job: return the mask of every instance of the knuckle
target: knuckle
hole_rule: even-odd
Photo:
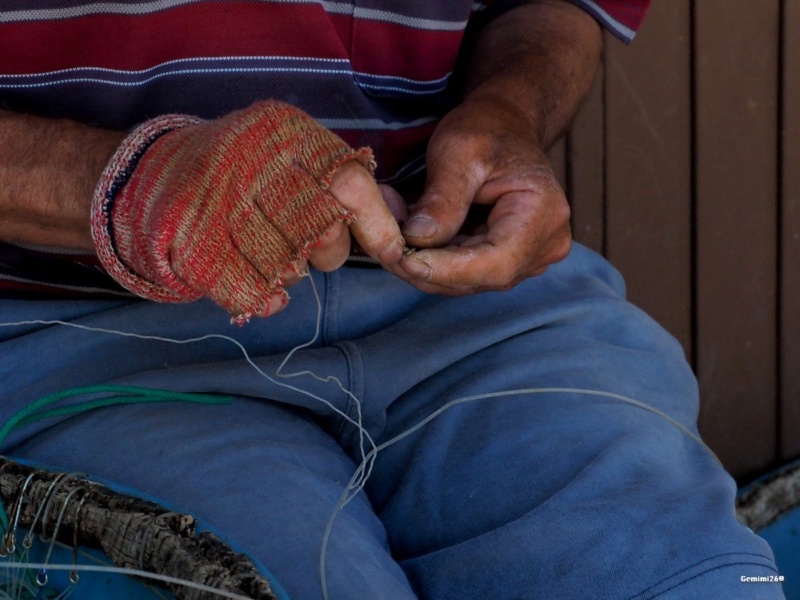
[[[323,249],[338,242],[344,231],[346,226],[342,223],[336,223],[328,228],[315,245],[315,249]]]
[[[489,291],[505,292],[510,290],[517,286],[526,276],[521,277],[515,277],[506,281],[499,281],[493,284],[488,282],[484,285],[480,286],[473,290],[474,292]]]
[[[470,127],[455,127],[447,130],[447,135],[442,137],[436,136],[433,141],[434,144],[440,146],[445,153],[450,152],[457,152],[462,153],[467,150],[471,154],[478,151],[478,154],[488,153],[495,146],[496,142],[495,136],[488,132],[480,131]]]
[[[544,183],[550,187],[559,188],[561,187],[551,165],[547,162],[535,162],[530,164],[527,173],[528,178],[532,181],[540,185]]]
[[[571,216],[571,210],[570,206],[562,192],[560,201],[554,204],[554,215],[556,222],[563,225],[569,223]]]
[[[553,262],[559,262],[565,259],[569,254],[571,249],[572,241],[571,236],[563,236],[560,240],[556,245],[552,253]]]
[[[312,265],[317,269],[324,272],[334,271],[343,265],[349,254],[349,247],[333,246],[327,246],[329,247],[319,248],[310,255],[309,259]]]
[[[516,280],[510,282],[501,288],[500,291],[509,291],[515,287],[519,284],[521,280],[519,279],[514,279]]]
[[[513,261],[503,261],[493,267],[489,272],[486,282],[491,288],[499,290],[504,290],[516,280],[517,274],[517,269],[512,265]]]
[[[554,254],[557,261],[563,260],[570,253],[572,244],[572,231],[568,220],[561,229],[556,237],[554,245]]]
[[[329,193],[333,195],[340,203],[344,203],[346,206],[352,204],[346,200],[353,198],[359,198],[372,191],[372,187],[376,185],[372,176],[361,164],[355,161],[348,161],[339,167],[333,177],[328,188]]]
[[[391,238],[382,242],[382,249],[377,252],[377,257],[380,262],[384,264],[393,264],[399,262],[404,255],[405,249],[405,243],[403,239],[397,239]]]
[[[528,160],[517,155],[508,160],[512,163],[511,173],[507,178],[519,189],[539,194],[556,195],[561,196],[566,203],[561,185],[550,165],[536,160]]]

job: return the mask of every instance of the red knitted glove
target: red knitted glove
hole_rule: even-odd
[[[370,169],[374,166],[369,148],[356,151],[301,110],[276,101],[265,101],[210,122],[183,115],[168,115],[143,123],[123,142],[106,169],[96,191],[92,209],[92,234],[102,265],[122,286],[145,298],[166,302],[185,302],[208,297],[229,311],[240,324],[253,315],[268,315],[270,295],[283,292],[280,273],[307,257],[310,249],[334,223],[351,218],[327,190],[334,172],[345,162],[354,158]]]

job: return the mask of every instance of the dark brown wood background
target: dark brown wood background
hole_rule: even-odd
[[[550,158],[572,202],[575,239],[603,253],[625,275],[630,299],[653,316],[681,341],[699,380],[701,392],[701,433],[733,474],[743,481],[800,454],[800,57],[800,0],[656,0],[632,47],[607,36],[602,70],[570,133],[553,148]]]

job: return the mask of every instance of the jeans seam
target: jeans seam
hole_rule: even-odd
[[[323,273],[323,280],[324,284],[322,287],[323,294],[320,300],[320,345],[325,346],[331,345],[332,340],[338,340],[339,331],[338,324],[340,288],[338,275],[335,271],[331,273]]]
[[[719,559],[726,556],[735,556],[739,557],[750,556],[763,559],[769,563],[771,562],[769,557],[756,553],[734,552],[715,555],[689,565],[678,571],[662,579],[631,597],[628,600],[645,599],[651,600],[691,580],[717,569],[731,566],[747,564],[760,566],[768,568],[777,574],[777,572],[771,564],[764,564],[753,562],[744,562],[740,561],[727,563],[711,567],[678,582],[666,589],[658,592],[653,592],[653,590],[671,579],[679,577],[682,574],[707,562]],[[647,595],[652,592],[655,595]]]

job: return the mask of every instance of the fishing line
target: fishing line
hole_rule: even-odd
[[[345,506],[363,490],[370,475],[379,452],[397,443],[422,428],[448,410],[461,404],[483,400],[535,394],[570,394],[611,399],[645,410],[664,419],[699,445],[720,465],[719,460],[710,448],[691,430],[665,413],[641,401],[616,393],[594,389],[553,387],[547,388],[528,388],[487,393],[459,398],[449,401],[413,426],[378,446],[362,423],[362,406],[360,400],[335,376],[322,377],[307,369],[287,373],[282,371],[297,352],[313,345],[319,340],[321,333],[322,303],[314,279],[306,272],[301,277],[309,280],[317,306],[317,316],[313,338],[291,349],[276,370],[275,376],[284,379],[307,376],[324,383],[333,383],[352,400],[356,410],[356,419],[351,417],[327,400],[311,392],[273,378],[254,362],[247,350],[238,340],[224,334],[210,334],[184,339],[175,339],[162,336],[140,334],[58,320],[44,320],[34,319],[0,324],[0,328],[30,325],[59,325],[90,332],[183,345],[218,339],[235,345],[251,368],[273,384],[319,401],[357,428],[359,432],[361,461],[338,500],[324,530],[320,554],[320,570],[319,575],[324,600],[328,600],[326,569],[327,559],[327,549],[335,519]],[[134,569],[122,569],[115,567],[94,567],[78,566],[84,570],[93,570],[138,576],[205,589],[197,584],[182,581],[176,578],[146,572]],[[41,568],[41,563],[15,563],[14,569]],[[50,568],[69,569],[72,565],[50,565]],[[234,594],[223,597],[240,600],[245,598]],[[221,592],[208,587],[206,591]]]
[[[428,424],[446,411],[460,404],[482,400],[536,394],[569,394],[607,398],[623,402],[652,413],[666,420],[698,444],[722,467],[721,461],[702,439],[685,426],[662,411],[643,402],[617,393],[580,388],[569,388],[553,387],[551,388],[532,388],[485,393],[455,399],[448,402],[413,426],[374,448],[366,457],[374,462],[379,452],[399,442]],[[355,473],[342,493],[326,526],[320,554],[320,578],[322,585],[324,600],[328,600],[326,571],[327,547],[335,519],[347,503],[363,490],[367,480],[360,480]]]
[[[359,433],[359,447],[362,460],[351,479],[361,490],[371,473],[376,455],[374,440],[364,427],[360,400],[334,375],[323,377],[307,369],[294,372],[283,371],[296,353],[315,344],[321,337],[322,301],[313,279],[307,271],[300,276],[309,280],[316,303],[317,313],[314,334],[311,339],[293,348],[286,356],[275,371],[276,377],[285,379],[307,376],[324,383],[333,383],[351,399],[356,409],[356,420],[351,417],[327,400],[311,392],[274,379],[256,364],[245,347],[232,337],[221,334],[210,334],[181,340],[161,336],[147,335],[79,324],[55,319],[51,320],[32,319],[8,323],[0,323],[0,327],[8,327],[30,325],[59,325],[89,332],[107,334],[138,339],[176,344],[198,343],[212,339],[221,339],[234,344],[238,348],[249,365],[260,375],[275,385],[294,391],[321,402],[355,426]],[[51,394],[27,406],[9,419],[0,430],[0,441],[16,428],[25,425],[34,420],[88,410],[102,406],[130,402],[124,398],[82,403],[35,413],[40,408],[80,394],[113,391],[130,395],[134,389],[142,394],[142,399],[137,401],[164,401],[157,390],[124,386],[89,386]],[[185,394],[176,394],[175,398],[165,400],[184,400]],[[370,451],[366,453],[365,440],[370,445]],[[357,492],[345,500],[343,506],[355,496]],[[149,394],[158,397],[154,399],[145,397]],[[32,563],[14,563],[15,565]],[[205,401],[214,402],[213,398]]]
[[[175,339],[156,335],[140,334],[81,324],[55,319],[46,320],[37,319],[0,323],[0,327],[9,327],[33,325],[41,325],[50,326],[59,325],[94,333],[100,333],[123,337],[181,345],[198,343],[208,340],[217,339],[226,341],[236,346],[246,361],[258,374],[277,386],[299,393],[322,403],[346,420],[359,429],[363,429],[358,420],[354,419],[325,398],[287,383],[279,381],[272,377],[256,364],[244,346],[237,340],[229,336],[221,334],[210,334],[184,339]],[[360,404],[355,396],[347,390],[336,377],[326,378],[316,377],[322,381],[333,381],[343,391],[355,400],[360,417]],[[308,277],[314,291],[317,302],[318,311],[321,315],[322,309],[320,300],[313,278]],[[305,346],[315,343],[319,335],[319,317],[318,326],[314,336],[310,341],[303,344]],[[375,444],[368,432],[362,432],[373,448]],[[300,372],[279,375],[285,378],[292,377],[306,373]],[[279,369],[287,362],[285,360]]]
[[[323,383],[334,382],[340,390],[352,400],[356,408],[357,417],[355,423],[359,433],[359,445],[362,461],[367,460],[367,455],[364,448],[365,436],[372,450],[376,448],[374,440],[363,426],[363,419],[361,402],[336,376],[320,376],[308,369],[289,373],[282,372],[286,365],[298,351],[310,347],[318,341],[321,335],[321,323],[323,311],[322,301],[315,283],[309,272],[301,273],[301,278],[307,278],[310,282],[311,288],[315,299],[317,310],[314,335],[310,340],[291,349],[276,370],[276,376],[287,379],[305,375]]]
[[[181,345],[201,342],[212,339],[220,339],[225,340],[237,346],[250,366],[263,377],[276,385],[305,395],[321,402],[354,425],[358,426],[357,422],[328,401],[312,393],[282,382],[277,381],[262,370],[252,359],[242,344],[234,338],[221,334],[208,334],[192,338],[182,339],[173,339],[160,336],[140,334],[68,322],[56,319],[48,320],[33,319],[7,323],[0,323],[0,327],[6,327],[30,325],[44,325],[48,326],[59,325],[95,333],[100,333],[152,341],[157,341]]]
[[[218,589],[195,582],[170,576],[137,569],[112,566],[78,564],[80,565],[64,564],[52,564],[36,562],[20,562],[18,563],[8,563],[7,568],[39,571],[46,569],[64,571],[75,569],[79,571],[94,572],[123,575],[133,577],[138,577],[169,584],[185,586],[202,592],[215,594],[220,597],[231,600],[251,600],[253,599],[236,593]]]
[[[237,593],[214,588],[200,583],[175,577],[132,568],[118,567],[104,562],[96,556],[80,550],[76,551],[83,559],[92,561],[97,564],[91,565],[74,562],[70,564],[56,563],[50,563],[49,558],[54,546],[69,549],[67,545],[55,540],[57,529],[49,543],[47,556],[43,562],[29,562],[24,560],[19,562],[4,562],[3,566],[5,570],[28,572],[37,571],[41,573],[48,570],[78,572],[95,572],[122,575],[184,586],[203,592],[214,594],[221,598],[232,600],[250,600],[252,599]],[[16,593],[12,597],[0,589],[0,599],[17,600],[24,589],[34,597],[37,589],[32,582],[26,582],[20,577],[20,586],[11,591]],[[150,590],[165,600],[167,599],[156,587]],[[67,597],[63,592],[51,600],[62,600]],[[77,580],[68,589],[69,595],[76,588]],[[77,488],[72,490],[71,494],[81,491],[85,488]],[[64,500],[67,505],[68,499]]]

